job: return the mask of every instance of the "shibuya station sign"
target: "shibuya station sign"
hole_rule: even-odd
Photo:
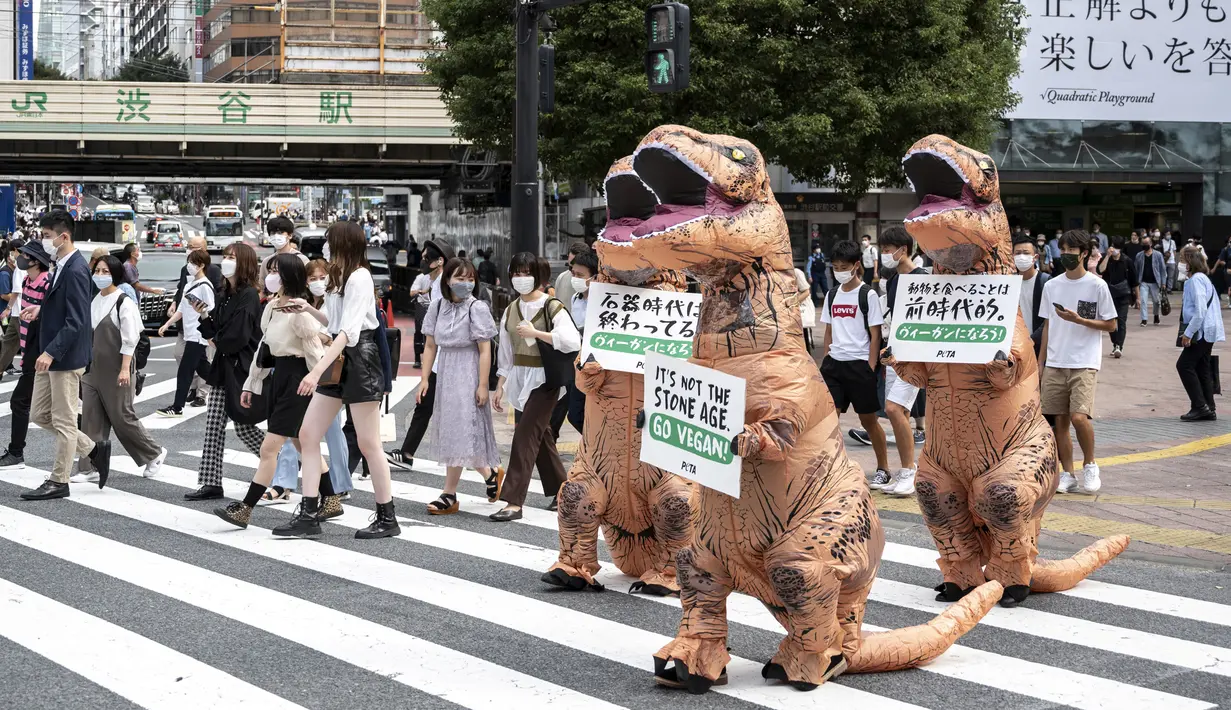
[[[1020,59],[1020,72],[1013,84],[1022,102],[1006,117],[1020,119],[1225,122],[1231,119],[1231,0],[1020,0],[1026,12],[1021,22],[1026,33]]]

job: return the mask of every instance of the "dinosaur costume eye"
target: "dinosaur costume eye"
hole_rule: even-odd
[[[744,152],[737,148],[731,150],[731,158],[738,162],[744,160],[746,156]]]
[[[986,174],[990,175],[995,173],[995,167],[989,158],[981,158],[978,162],[979,168]]]

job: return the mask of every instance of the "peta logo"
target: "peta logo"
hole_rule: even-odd
[[[839,317],[854,318],[857,311],[857,306],[849,304],[835,304],[832,309],[832,313],[834,317]]]

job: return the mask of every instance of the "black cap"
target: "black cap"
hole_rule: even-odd
[[[51,259],[45,250],[44,250],[40,241],[32,239],[23,245],[18,249],[18,253],[24,255],[41,263],[44,269],[49,269],[51,265]]]

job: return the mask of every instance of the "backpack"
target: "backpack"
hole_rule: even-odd
[[[872,289],[871,286],[865,283],[860,286],[858,293],[858,301],[859,309],[865,321],[865,328],[869,334],[869,338],[871,338],[872,331],[868,323],[869,300]],[[828,293],[827,302],[831,324],[833,317],[833,308],[834,300],[841,286],[836,284]]]

